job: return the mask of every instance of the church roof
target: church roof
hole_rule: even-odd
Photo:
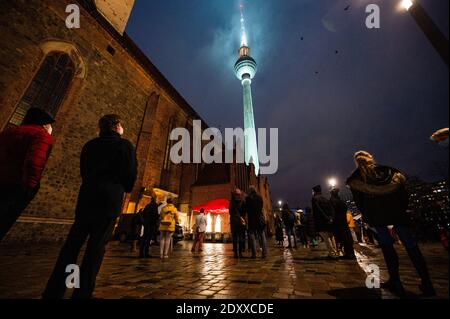
[[[196,119],[200,119],[206,126],[206,123],[184,98],[164,76],[129,36],[125,33],[122,35],[97,11],[96,6],[93,0],[77,0],[80,4],[121,46],[126,51],[133,57],[156,82],[159,85],[166,90],[171,97],[175,100],[177,104],[183,108],[188,114]]]

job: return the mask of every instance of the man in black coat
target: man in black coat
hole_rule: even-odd
[[[244,206],[244,201],[242,197],[242,193],[240,189],[236,188],[231,194],[231,199],[229,205],[230,224],[231,230],[232,235],[233,245],[234,258],[242,258],[244,250],[245,242],[245,231]]]
[[[288,249],[297,248],[297,241],[295,231],[295,216],[293,212],[289,208],[288,204],[284,204],[283,207],[282,214],[282,218],[285,228],[288,239]],[[293,238],[294,245],[292,245],[292,238],[290,237],[294,237]]]
[[[147,258],[150,256],[149,252],[151,241],[155,234],[158,220],[159,218],[158,209],[158,205],[155,196],[152,196],[151,202],[146,206],[142,213],[144,232],[143,236],[141,237],[140,246],[140,258]]]
[[[124,194],[132,191],[137,175],[137,164],[134,147],[128,140],[122,139],[123,129],[120,117],[116,115],[106,115],[99,120],[100,136],[90,141],[83,147],[80,164],[82,183],[79,193],[75,216],[75,221],[65,242],[43,295],[44,299],[58,299],[63,298],[66,290],[66,266],[71,265],[76,265],[80,250],[88,238],[87,245],[80,271],[79,286],[74,290],[72,298],[83,299],[91,298],[95,287],[96,278],[103,260],[106,245],[111,236],[117,218],[120,214],[122,209]]]
[[[335,213],[335,219],[334,223],[336,236],[339,241],[344,247],[344,254],[343,258],[351,260],[356,259],[353,245],[353,241],[350,230],[348,226],[347,219],[347,214],[348,208],[344,201],[339,197],[339,188],[335,188],[331,191],[331,195],[330,202],[334,209]]]
[[[327,247],[330,259],[335,259],[339,257],[334,236],[334,226],[335,213],[333,207],[328,199],[323,196],[321,187],[322,186],[318,185],[313,188],[312,211],[315,223],[316,229],[320,235],[323,239]]]
[[[265,232],[265,226],[266,228],[265,220],[263,212],[263,201],[261,197],[257,192],[255,186],[250,186],[248,195],[245,202],[245,209],[247,213],[248,219],[248,228],[252,254],[250,258],[256,258],[256,238],[260,239],[259,241],[261,245],[262,251],[262,256],[264,259],[267,255],[267,246]]]

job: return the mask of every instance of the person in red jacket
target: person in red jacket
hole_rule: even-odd
[[[0,132],[0,243],[10,229],[37,193],[39,189],[41,177],[52,148],[53,141],[51,136],[52,130],[52,124],[56,121],[48,113],[43,110],[36,108],[30,108],[25,117],[22,125]]]

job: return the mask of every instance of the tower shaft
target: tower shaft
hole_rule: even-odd
[[[255,172],[257,176],[259,173],[259,160],[257,142],[252,99],[251,85],[251,81],[247,79],[243,81],[243,94],[244,116],[244,139],[245,157],[245,161],[248,166],[251,163],[253,163],[255,167]]]

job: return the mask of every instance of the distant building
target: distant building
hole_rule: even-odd
[[[254,186],[263,199],[263,210],[269,233],[274,233],[274,218],[272,212],[272,206],[270,190],[268,178],[260,175],[256,176],[253,164],[235,164],[210,164],[206,165],[199,175],[197,181],[191,186],[191,200],[193,211],[189,214],[187,224],[189,229],[195,222],[195,217],[201,208],[205,209],[209,222],[207,230],[207,239],[214,239],[213,236],[217,239],[225,237],[229,237],[231,232],[229,220],[230,220],[228,208],[231,191],[236,187],[244,192],[248,192],[250,186]]]
[[[407,187],[410,197],[409,208],[412,214],[413,218],[420,222],[428,236],[435,236],[440,229],[450,229],[448,181],[445,180],[431,183],[424,182],[417,179],[413,179],[408,182]]]

